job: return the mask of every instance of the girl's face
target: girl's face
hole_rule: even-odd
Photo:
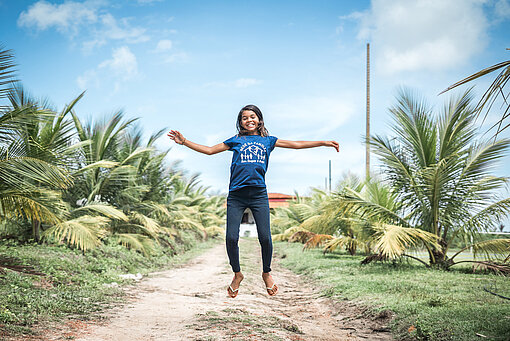
[[[258,134],[258,128],[260,124],[260,122],[258,117],[254,112],[250,110],[247,110],[242,113],[241,122],[241,127],[247,131],[249,135],[254,135]]]

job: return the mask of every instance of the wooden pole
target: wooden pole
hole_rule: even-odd
[[[371,44],[367,43],[367,58],[366,81],[366,178],[367,180],[370,176],[370,119],[370,45]]]
[[[331,160],[329,160],[329,192],[331,195]]]

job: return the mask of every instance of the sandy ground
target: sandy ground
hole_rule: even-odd
[[[233,299],[228,297],[226,289],[230,283],[232,276],[223,245],[216,246],[180,268],[152,274],[129,289],[125,304],[106,312],[106,318],[92,323],[83,323],[74,328],[72,339],[81,341],[172,340],[392,340],[387,325],[391,316],[367,317],[362,308],[347,301],[337,302],[321,297],[316,286],[303,278],[279,266],[277,256],[272,264],[273,275],[280,288],[275,298],[267,295],[261,276],[258,245],[256,240],[242,240],[240,244],[241,252],[241,263],[245,277],[237,297]],[[63,339],[61,334],[48,339]]]

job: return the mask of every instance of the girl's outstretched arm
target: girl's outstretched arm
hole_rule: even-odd
[[[278,147],[295,149],[299,149],[319,147],[323,146],[335,148],[338,153],[339,151],[339,143],[335,141],[293,141],[277,139],[275,146]]]
[[[188,140],[178,131],[172,129],[167,135],[174,141],[178,144],[183,145],[191,149],[204,154],[211,155],[228,150],[230,149],[226,144],[222,143],[215,145],[211,147],[198,144]]]

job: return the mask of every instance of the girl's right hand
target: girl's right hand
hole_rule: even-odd
[[[166,135],[168,136],[175,142],[178,144],[182,145],[186,140],[182,134],[178,131],[174,130],[172,130]]]

